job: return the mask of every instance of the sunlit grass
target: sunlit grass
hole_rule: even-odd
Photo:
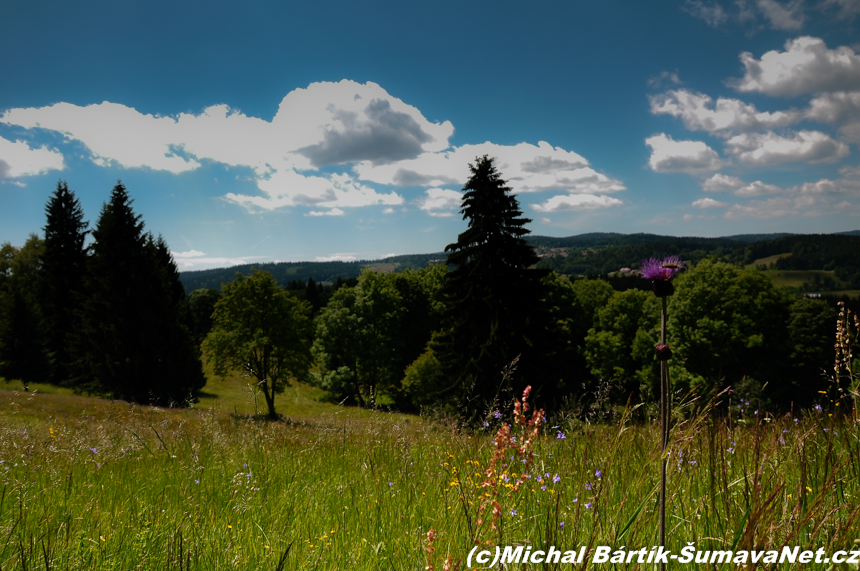
[[[581,545],[651,547],[657,540],[656,488],[659,478],[658,426],[622,423],[617,426],[592,426],[569,418],[550,418],[534,448],[536,456],[523,489],[515,493],[510,481],[523,475],[519,456],[508,450],[509,465],[498,472],[501,512],[498,532],[477,524],[494,434],[508,415],[472,432],[418,417],[342,408],[319,400],[314,388],[298,385],[278,398],[285,421],[271,422],[254,417],[240,378],[211,381],[205,390],[218,396],[205,398],[193,409],[158,409],[65,394],[3,390],[0,399],[0,569],[275,569],[286,550],[283,569],[422,569],[427,565],[426,534],[432,527],[438,534],[431,563],[440,570],[445,557],[463,561],[474,541],[577,549]],[[678,550],[691,540],[703,549],[780,548],[785,544],[834,550],[847,548],[856,537],[860,487],[860,429],[824,411],[806,417],[734,422],[732,430],[718,418],[694,415],[688,408],[672,438],[667,519],[670,548]]]

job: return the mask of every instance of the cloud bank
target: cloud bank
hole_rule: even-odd
[[[247,115],[224,104],[210,106],[198,114],[184,113],[174,116],[147,115],[119,103],[106,102],[85,106],[61,103],[45,107],[9,109],[0,116],[1,123],[26,129],[48,129],[85,145],[94,164],[107,167],[136,168],[180,174],[196,170],[208,162],[251,169],[258,194],[226,193],[222,199],[254,212],[290,207],[308,208],[306,216],[343,216],[344,209],[378,205],[388,208],[405,204],[405,189],[423,188],[427,196],[419,201],[419,208],[431,215],[450,215],[450,187],[462,187],[469,175],[468,163],[485,154],[493,157],[515,193],[556,192],[560,196],[583,194],[598,196],[625,190],[623,183],[593,169],[582,155],[546,144],[499,145],[489,142],[454,147],[448,142],[455,130],[449,121],[431,122],[416,108],[389,94],[377,84],[347,81],[318,83],[287,93],[271,121]],[[63,167],[62,153],[53,149],[31,149],[23,143],[0,139],[0,176],[21,177]]]

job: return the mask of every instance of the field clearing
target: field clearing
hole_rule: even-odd
[[[313,389],[299,385],[278,399],[279,410],[292,412],[288,420],[273,422],[231,411],[246,394],[237,380],[211,381],[206,390],[213,393],[193,409],[159,409],[59,393],[0,391],[0,533],[6,540],[0,550],[1,569],[275,569],[286,551],[283,569],[423,569],[429,562],[440,570],[446,557],[463,562],[475,541],[571,549],[602,544],[646,548],[656,544],[656,487],[659,480],[658,425],[591,426],[570,418],[552,419],[534,444],[534,463],[525,466],[514,450],[502,451],[490,479],[486,473],[494,453],[493,434],[508,415],[472,432],[440,420],[340,407],[313,400]],[[735,418],[731,430],[724,421],[693,415],[675,429],[669,463],[668,538],[676,554],[689,540],[702,549],[773,548],[794,544],[832,551],[849,547],[860,534],[857,518],[860,511],[860,429],[826,410],[811,417],[758,420]],[[495,490],[499,504],[499,531],[491,530],[492,510],[478,511],[484,493]],[[428,562],[426,535],[431,527],[439,534]],[[524,478],[521,490],[512,490],[518,477]]]
[[[755,269],[757,266],[762,265],[768,266],[772,263],[774,263],[779,259],[791,256],[791,252],[787,253],[778,254],[755,260],[752,264],[745,266],[748,269]]]
[[[806,283],[813,284],[816,275],[822,280],[828,277],[838,284],[845,283],[835,276],[835,271],[813,270],[766,270],[761,272],[770,277],[777,286],[800,288]]]

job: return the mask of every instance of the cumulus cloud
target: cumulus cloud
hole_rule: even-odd
[[[124,168],[143,168],[179,174],[197,169],[208,162],[249,169],[259,192],[224,194],[223,199],[253,211],[302,206],[318,213],[369,205],[397,206],[405,203],[402,194],[379,186],[437,188],[464,184],[470,175],[468,164],[484,154],[492,156],[514,192],[562,191],[572,194],[603,194],[626,190],[620,181],[594,170],[582,155],[546,144],[499,145],[490,142],[452,147],[448,142],[454,131],[450,121],[430,122],[414,107],[392,96],[377,84],[344,80],[337,83],[318,83],[287,93],[271,121],[249,116],[224,104],[207,107],[200,114],[184,113],[174,116],[147,115],[124,105],[108,102],[86,106],[59,103],[48,107],[10,109],[0,116],[0,122],[29,129],[38,128],[53,130],[83,144],[96,164]],[[15,173],[16,166],[4,156],[8,172]]]
[[[834,162],[848,155],[850,150],[846,144],[833,139],[827,134],[817,131],[803,131],[795,132],[790,138],[771,132],[737,135],[726,142],[727,151],[736,156],[743,163],[750,166],[771,166],[784,163],[795,162],[824,163]]]
[[[552,146],[542,141],[537,145],[523,143],[508,146],[487,142],[480,144],[468,144],[442,153],[426,153],[414,159],[402,161],[396,164],[375,166],[368,162],[359,163],[353,169],[361,179],[387,185],[402,183],[404,173],[426,185],[465,184],[470,175],[468,165],[483,155],[494,157],[496,166],[502,173],[514,193],[537,192],[552,190],[562,190],[572,193],[616,192],[626,189],[622,183],[592,169],[587,160],[577,153]]]
[[[10,141],[0,136],[0,179],[37,175],[53,170],[63,170],[65,166],[62,154],[43,146],[33,149],[24,141]]]
[[[812,99],[808,109],[805,114],[807,118],[821,122],[839,125],[838,131],[841,138],[846,141],[860,144],[860,91],[853,92],[838,92],[823,94]]]
[[[795,122],[801,118],[801,114],[796,111],[761,112],[753,105],[734,99],[720,97],[715,102],[710,96],[685,89],[681,89],[650,97],[651,114],[665,114],[681,118],[686,128],[693,131],[702,130],[711,133],[725,134],[731,132],[757,130],[787,125]]]
[[[304,215],[307,216],[314,217],[329,216],[342,216],[346,213],[339,208],[334,208],[327,211],[310,211]]]
[[[827,47],[822,39],[808,36],[803,36],[786,42],[784,51],[769,51],[758,60],[749,52],[741,53],[740,59],[745,69],[744,78],[728,81],[729,85],[742,92],[761,92],[769,95],[790,97],[804,94],[853,90],[860,89],[860,55],[856,54],[852,48],[844,46],[832,50]]]
[[[620,200],[609,196],[585,195],[558,195],[550,198],[542,204],[531,204],[531,207],[538,212],[550,212],[587,210],[591,210],[616,206],[624,203]]]
[[[721,207],[725,207],[729,204],[722,202],[709,198],[703,198],[697,200],[692,203],[692,206],[703,209]]]
[[[681,81],[677,72],[662,71],[661,73],[650,78],[647,83],[649,87],[658,88],[667,83],[674,85],[679,85]]]
[[[432,216],[443,217],[452,217],[456,211],[460,209],[462,202],[462,195],[460,192],[438,188],[432,188],[425,191],[426,196],[419,201],[419,208]]]
[[[718,169],[724,164],[718,154],[706,144],[700,141],[674,141],[671,136],[661,133],[645,140],[646,144],[651,147],[652,153],[649,162],[650,168],[656,172],[668,173],[673,172],[682,172],[695,175],[704,174]]]
[[[765,183],[761,181],[755,181],[751,183],[744,182],[739,178],[718,173],[702,182],[702,189],[707,192],[728,192],[737,196],[749,197],[781,193],[783,189],[775,185]]]

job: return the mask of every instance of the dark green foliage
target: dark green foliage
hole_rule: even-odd
[[[364,270],[355,287],[342,287],[336,291],[315,320],[316,334],[313,351],[319,370],[316,383],[340,400],[345,399],[360,405],[366,404],[373,393],[384,392],[393,393],[398,390],[403,369],[398,367],[403,341],[398,335],[403,306],[400,294],[388,276]]]
[[[217,290],[201,288],[192,292],[188,295],[187,302],[188,308],[191,316],[192,326],[192,330],[195,340],[198,345],[205,339],[212,327],[212,316],[215,306],[221,295]]]
[[[26,386],[32,382],[46,382],[50,380],[50,365],[39,297],[42,259],[44,255],[44,242],[35,235],[31,235],[23,247],[17,248],[7,243],[0,248],[0,375],[8,379],[20,379]]]
[[[216,374],[223,375],[232,370],[242,371],[254,377],[267,402],[269,417],[277,417],[274,397],[294,380],[305,380],[311,362],[310,349],[313,338],[312,326],[309,318],[310,306],[307,302],[301,301],[280,287],[268,272],[256,271],[246,278],[239,273],[234,281],[224,285],[223,294],[215,306],[213,327],[204,343],[207,354],[213,363]]]
[[[432,348],[439,361],[446,388],[444,397],[454,402],[470,417],[480,414],[497,398],[507,400],[527,384],[533,384],[539,399],[556,395],[543,395],[542,387],[557,385],[556,371],[548,370],[544,357],[553,342],[550,315],[544,303],[545,294],[541,280],[549,271],[532,269],[539,259],[523,237],[530,232],[525,227],[530,220],[522,217],[518,202],[493,164],[493,160],[484,156],[470,166],[472,175],[465,186],[461,212],[469,228],[459,235],[456,242],[446,247],[448,265],[453,268],[448,274],[443,290],[446,307],[441,334],[435,338]],[[517,372],[502,384],[502,370],[521,355]]]
[[[143,403],[182,405],[193,401],[205,383],[197,347],[190,332],[191,322],[176,266],[164,241],[144,233],[141,217],[133,212],[130,199],[123,184],[118,183],[111,192],[110,200],[104,205],[93,233],[94,240],[86,278],[85,298],[80,311],[80,324],[72,343],[75,360],[75,385],[80,390]]]
[[[785,292],[776,289],[769,278],[759,272],[708,259],[676,277],[675,293],[669,300],[669,343],[676,357],[670,362],[675,366],[683,366],[692,378],[673,373],[673,381],[683,386],[689,382],[705,394],[727,386],[739,386],[746,377],[746,386],[770,384],[771,394],[776,395],[784,381],[788,343],[786,326],[788,322],[790,299]]]
[[[822,300],[800,299],[791,304],[788,324],[789,346],[789,361],[792,368],[789,382],[778,387],[784,391],[783,399],[798,406],[804,406],[818,397],[818,391],[826,389],[829,376],[833,375],[834,352],[833,347],[835,326],[837,315],[835,305],[829,305]]]
[[[52,359],[52,377],[55,383],[67,382],[72,372],[68,345],[70,336],[77,326],[76,314],[82,299],[87,260],[87,251],[84,245],[88,223],[83,220],[84,212],[79,202],[65,181],[60,181],[46,206],[45,249],[41,269],[41,295],[47,347]]]

